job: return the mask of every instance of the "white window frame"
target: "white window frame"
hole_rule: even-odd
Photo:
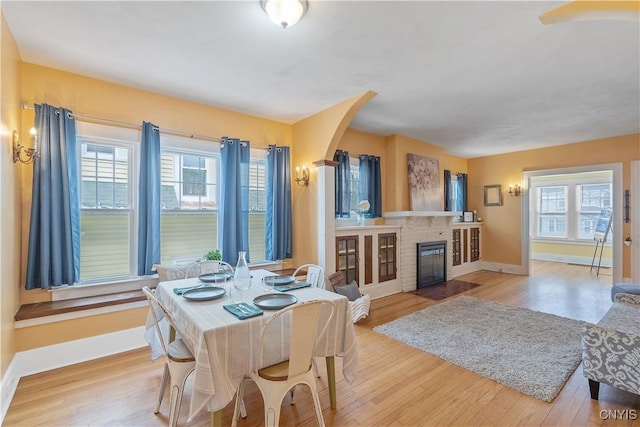
[[[613,207],[613,185],[611,181],[607,182],[595,182],[581,183],[575,184],[576,191],[575,192],[575,213],[576,217],[575,226],[575,232],[576,240],[588,241],[593,240],[593,235],[586,237],[580,237],[580,229],[581,227],[580,218],[582,214],[592,214],[596,215],[596,221],[600,214],[601,210],[596,211],[598,212],[582,211],[581,209],[582,205],[581,200],[581,193],[578,189],[585,186],[602,185],[608,185],[609,189],[609,205],[599,208],[601,209],[605,208],[612,209]]]
[[[129,212],[129,258],[128,273],[124,275],[114,276],[98,277],[80,280],[80,284],[85,284],[100,283],[105,281],[122,280],[129,280],[137,277],[136,270],[136,248],[137,244],[136,240],[137,220],[137,173],[135,172],[137,168],[137,149],[135,148],[140,146],[130,141],[118,140],[100,137],[85,136],[77,136],[78,147],[81,152],[78,158],[79,178],[80,215],[102,215],[116,212],[121,213],[125,211]],[[109,146],[114,148],[114,152],[114,156],[106,155],[102,159],[99,152],[96,159],[114,162],[119,161],[118,157],[115,152],[118,152],[118,148],[127,150],[128,154],[127,167],[127,174],[128,184],[127,188],[128,198],[128,207],[124,208],[112,207],[97,207],[87,208],[82,206],[82,180],[83,176],[82,171],[82,162],[85,144]],[[121,162],[124,157],[120,157]]]
[[[535,234],[536,238],[545,239],[567,239],[569,236],[569,231],[570,223],[568,206],[569,208],[569,186],[565,184],[550,184],[546,185],[540,185],[535,187],[535,197],[536,201],[535,206],[535,217],[536,221],[535,226]],[[548,210],[542,213],[540,209],[542,203],[541,196],[539,197],[540,190],[544,188],[560,188],[564,189],[564,210]],[[564,217],[565,229],[563,236],[555,236],[541,235],[540,226],[540,220],[545,216],[543,214],[561,215]]]
[[[593,241],[593,237],[585,238],[578,238],[579,216],[579,195],[577,189],[578,185],[605,184],[610,184],[612,189],[611,198],[611,203],[614,204],[613,183],[613,176],[602,176],[602,172],[595,172],[592,177],[587,173],[568,174],[566,177],[562,175],[548,177],[543,180],[532,180],[529,191],[530,196],[529,205],[529,213],[530,221],[529,223],[530,241],[554,241],[568,243],[577,243],[582,244]],[[540,187],[552,187],[554,186],[567,186],[566,203],[566,237],[553,237],[539,236],[537,232],[539,222],[537,200],[537,189]],[[610,238],[604,245],[611,245]]]
[[[184,177],[182,173],[184,168],[182,158],[180,164],[174,164],[174,176],[182,177],[180,181],[177,181],[178,185],[178,194],[179,200],[194,202],[211,201],[220,201],[220,157],[219,152],[215,153],[202,151],[188,150],[183,150],[173,147],[162,148],[161,142],[161,157],[163,153],[182,156],[196,156],[205,158],[205,169],[207,172],[207,180],[206,185],[211,184],[210,179],[215,176],[215,192],[212,194],[208,192],[206,196],[194,195],[188,195],[184,193]],[[215,209],[202,209],[202,205],[198,210],[205,211],[218,211],[218,202]],[[197,210],[194,209],[190,210],[184,210],[193,212]],[[214,169],[214,163],[217,163],[217,167]],[[215,169],[216,173],[211,172]]]
[[[216,185],[215,195],[211,194],[204,198],[197,196],[188,196],[183,194],[183,182],[179,181],[179,186],[178,194],[179,200],[192,201],[207,200],[220,202],[220,186],[221,182],[220,169],[220,144],[215,142],[191,138],[187,138],[173,135],[164,135],[160,134],[161,156],[166,153],[167,154],[183,156],[185,155],[203,157],[207,158],[206,162],[209,171],[215,169],[216,173],[215,179]],[[201,204],[198,209],[179,209],[175,210],[161,209],[161,215],[184,215],[203,214],[201,215],[215,214],[219,216],[219,203],[216,203],[215,209],[203,209]],[[192,255],[172,258],[172,262],[177,263],[184,261],[194,261],[201,258],[202,254],[193,253]],[[181,177],[182,160],[178,164],[174,164],[174,176]],[[217,162],[217,168],[211,168],[212,162]],[[220,235],[220,226],[218,222],[218,239]],[[162,255],[162,241],[160,249]],[[212,247],[211,250],[216,249]]]
[[[52,301],[56,301],[122,292],[138,289],[145,285],[152,284],[154,280],[136,277],[137,241],[136,237],[138,228],[137,219],[137,184],[139,172],[139,164],[141,133],[141,129],[132,129],[86,122],[76,120],[76,133],[78,144],[78,167],[81,168],[82,154],[82,142],[86,140],[97,144],[104,143],[131,147],[129,163],[130,173],[129,191],[132,192],[130,198],[132,219],[131,224],[130,253],[132,254],[130,262],[130,270],[131,276],[125,277],[113,277],[98,279],[85,280],[71,286],[64,286],[52,288],[48,290],[52,295]],[[78,184],[81,192],[81,185],[82,173],[79,169],[78,178]]]

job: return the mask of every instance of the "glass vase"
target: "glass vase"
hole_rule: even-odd
[[[364,226],[365,224],[365,220],[364,213],[360,212],[358,212],[357,215],[357,225],[360,226]]]
[[[251,276],[244,251],[240,251],[238,254],[238,258],[234,274],[233,283],[234,288],[239,291],[239,302],[243,302],[243,292],[251,286]]]

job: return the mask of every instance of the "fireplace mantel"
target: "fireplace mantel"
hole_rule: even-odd
[[[455,211],[393,211],[383,213],[383,217],[388,218],[397,218],[420,217],[452,217],[461,216],[463,212]]]

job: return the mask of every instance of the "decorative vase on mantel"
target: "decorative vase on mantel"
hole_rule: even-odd
[[[360,226],[364,226],[365,224],[365,214],[369,211],[371,207],[369,201],[365,199],[366,200],[361,200],[358,205],[357,214],[357,225]]]

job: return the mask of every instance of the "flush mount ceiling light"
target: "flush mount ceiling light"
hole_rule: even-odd
[[[305,14],[308,8],[308,4],[307,0],[261,0],[261,5],[273,23],[286,29],[287,27],[292,26],[297,23],[300,18]]]

